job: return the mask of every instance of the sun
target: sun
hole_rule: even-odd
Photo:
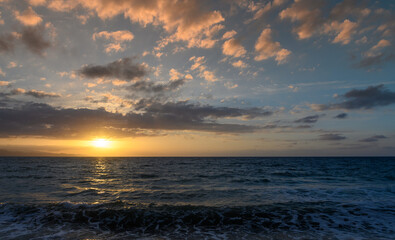
[[[109,148],[111,145],[111,141],[110,141],[106,139],[100,138],[101,139],[96,139],[91,141],[92,146],[96,147],[97,148]]]

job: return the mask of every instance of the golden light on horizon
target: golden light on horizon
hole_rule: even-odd
[[[100,139],[96,139],[91,141],[91,145],[97,148],[107,148],[111,147],[111,145],[112,141],[102,138],[98,138]]]

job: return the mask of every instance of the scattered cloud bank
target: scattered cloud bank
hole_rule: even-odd
[[[157,26],[162,26],[164,30],[170,34],[161,44],[164,46],[171,42],[178,41],[186,42],[188,47],[210,48],[214,46],[217,41],[214,37],[218,30],[224,27],[219,24],[225,20],[220,11],[208,9],[203,1],[197,0],[181,1],[173,2],[175,1],[153,0],[148,1],[132,0],[127,1],[111,0],[93,0],[89,1],[81,0],[75,0],[73,1],[49,1],[40,3],[50,9],[56,11],[68,12],[80,7],[96,13],[98,17],[104,20],[109,19],[121,14],[132,22],[141,24],[143,26],[150,24]]]
[[[216,120],[226,118],[242,118],[251,119],[259,117],[270,116],[272,112],[257,108],[242,109],[238,108],[220,107],[191,103],[187,101],[162,103],[149,99],[143,99],[136,104],[135,108],[136,112],[130,112],[124,115],[117,113],[112,113],[103,109],[69,108],[56,108],[46,104],[38,103],[23,103],[16,107],[10,108],[6,107],[0,108],[0,137],[21,136],[35,136],[65,138],[78,138],[89,137],[95,134],[104,134],[107,136],[129,137],[139,135],[146,130],[183,130],[202,131],[220,133],[245,133],[257,131],[261,128],[257,126],[245,125],[241,124],[221,123]],[[6,102],[0,105],[7,105]]]
[[[371,86],[365,89],[361,90],[354,89],[348,92],[340,97],[345,100],[339,103],[321,104],[312,104],[311,108],[318,111],[344,109],[344,110],[365,109],[370,109],[375,107],[386,106],[395,103],[395,93],[385,88],[384,85],[378,85],[376,86]]]
[[[61,97],[61,95],[53,92],[47,92],[39,90],[31,89],[33,90],[27,90],[20,88],[13,88],[15,89],[11,89],[11,91],[7,93],[3,93],[2,92],[3,96],[7,96],[24,95],[29,96],[40,99],[45,98],[54,98]],[[6,83],[8,84],[4,84],[4,86],[8,86],[10,85],[7,81]],[[1,83],[0,86],[2,86]]]
[[[337,4],[330,12],[329,16],[325,18],[322,12],[326,4],[326,2],[322,0],[299,0],[294,2],[291,6],[281,11],[279,15],[282,20],[288,19],[293,22],[299,24],[292,29],[297,35],[299,39],[307,39],[315,35],[326,35],[333,36],[332,43],[339,43],[345,45],[350,43],[354,35],[357,35],[357,28],[359,27],[361,19],[365,18],[371,13],[370,9],[366,8],[363,2],[364,1],[346,0]],[[352,18],[356,19],[356,21],[349,20]]]

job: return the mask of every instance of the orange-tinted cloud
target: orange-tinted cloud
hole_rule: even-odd
[[[246,68],[247,66],[247,64],[241,60],[239,60],[234,62],[233,61],[232,66],[233,66],[237,68]]]
[[[333,40],[332,42],[335,43],[348,44],[351,40],[352,36],[356,33],[356,29],[358,26],[358,24],[347,19],[341,23],[337,21],[334,21],[329,24],[326,25],[325,28],[324,32],[327,33],[335,32],[336,36]]]
[[[188,0],[184,1],[178,0],[147,0],[143,1],[139,0],[93,0],[89,1],[79,0],[72,0],[68,1],[62,0],[50,1],[47,6],[51,9],[57,11],[69,11],[79,6],[81,6],[89,10],[95,11],[101,19],[106,19],[111,18],[117,15],[122,14],[133,22],[137,22],[144,26],[148,24],[161,25],[170,35],[166,42],[181,41],[187,42],[187,47],[194,47],[209,48],[213,47],[216,41],[213,39],[213,35],[221,28],[219,24],[225,20],[220,12],[208,10],[200,0]]]
[[[229,39],[236,35],[238,33],[234,30],[230,30],[232,31],[227,31],[227,32],[223,34],[222,39]]]
[[[246,51],[242,45],[241,45],[239,40],[233,38],[224,42],[222,49],[223,54],[230,56],[236,57],[240,57],[244,55],[245,55]]]
[[[257,61],[265,60],[269,58],[274,57],[278,64],[280,64],[285,63],[288,57],[291,53],[291,51],[281,47],[280,43],[278,42],[273,41],[271,34],[272,32],[270,28],[265,28],[262,32],[257,41],[255,45],[255,51],[257,52],[257,56],[255,58],[256,62]]]
[[[300,25],[294,28],[294,30],[297,34],[300,39],[305,39],[310,37],[322,26],[323,20],[321,14],[322,14],[320,9],[323,5],[323,0],[296,0],[290,7],[283,10],[279,14],[281,19],[289,19],[293,22],[300,21]]]
[[[134,36],[130,31],[124,30],[122,31],[115,31],[113,32],[103,31],[96,33],[94,33],[92,37],[95,41],[98,38],[104,38],[108,40],[113,40],[117,42],[122,42],[129,41],[133,40]]]
[[[105,53],[125,51],[125,46],[121,43],[125,42],[129,42],[133,40],[134,39],[134,35],[129,31],[125,30],[121,31],[116,31],[112,32],[104,31],[92,34],[93,41],[99,38],[104,38],[104,39],[112,41],[105,46]]]
[[[27,26],[34,26],[42,22],[42,18],[30,7],[29,6],[26,10],[21,13],[18,11],[14,11],[15,18],[24,25]]]

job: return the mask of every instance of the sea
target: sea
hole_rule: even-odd
[[[44,157],[0,157],[0,239],[395,239],[395,157],[195,157],[146,157],[116,158]]]

